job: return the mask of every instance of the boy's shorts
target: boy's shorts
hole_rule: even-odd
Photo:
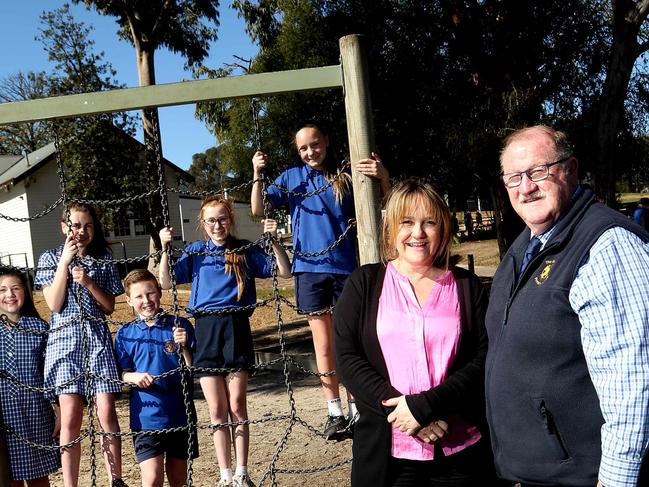
[[[295,274],[295,287],[297,306],[301,312],[311,313],[323,310],[335,304],[341,294],[348,275],[343,274],[316,273],[304,272]]]
[[[180,431],[178,432],[144,434],[140,434],[133,436],[134,449],[137,463],[141,463],[147,460],[164,454],[168,457],[184,460],[188,460],[188,451],[189,435],[187,431]],[[198,458],[199,454],[198,447],[198,438],[195,429],[192,433],[192,446],[191,459]]]

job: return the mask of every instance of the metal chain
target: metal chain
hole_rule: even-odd
[[[224,188],[217,190],[204,190],[200,191],[194,190],[182,189],[178,187],[168,187],[166,191],[177,193],[183,195],[193,196],[197,196],[203,198],[203,199],[209,196],[217,195],[221,195],[224,193],[230,193],[244,189],[252,186],[258,180],[253,180],[233,186]]]
[[[193,461],[194,437],[191,433],[195,428],[196,420],[192,400],[189,379],[191,373],[183,355],[183,347],[178,346],[177,352],[183,399],[187,421],[188,435],[187,460],[187,487],[193,487]],[[167,189],[164,172],[161,147],[161,142],[159,138],[159,121],[157,109],[152,116],[155,141],[155,151],[158,174],[158,188],[162,204],[164,228],[171,226]],[[173,270],[172,247],[170,244],[166,249],[162,248],[160,252],[166,252],[168,257],[168,270],[171,282],[173,315],[174,319],[174,329],[180,327],[179,314],[179,304],[177,286]]]
[[[350,165],[350,162],[345,159],[343,162],[342,167],[338,169],[336,175],[329,180],[324,185],[313,190],[309,192],[301,192],[293,191],[283,186],[278,185],[272,181],[269,185],[274,186],[280,191],[287,194],[292,196],[296,196],[305,198],[314,196],[323,192],[333,185],[334,182],[342,177],[343,177],[345,169]]]
[[[305,252],[297,251],[284,247],[287,252],[290,252],[296,256],[307,257],[317,257],[328,253],[340,244],[346,238],[347,234],[356,224],[356,219],[349,219],[347,226],[341,234],[334,242],[324,249],[314,252]]]
[[[0,218],[3,219],[16,222],[23,222],[32,221],[43,217],[51,212],[59,206],[63,201],[63,197],[61,197],[54,202],[54,203],[35,215],[30,217],[13,217],[6,215],[0,213]]]
[[[251,310],[266,305],[273,301],[275,306],[280,349],[280,357],[271,361],[254,365],[249,369],[260,369],[281,362],[290,411],[288,415],[278,415],[259,419],[217,424],[198,424],[192,414],[188,377],[192,372],[229,373],[242,369],[202,368],[187,366],[179,349],[179,367],[159,375],[156,379],[180,372],[188,424],[182,427],[142,432],[105,432],[96,430],[94,414],[94,382],[99,380],[131,387],[137,386],[120,380],[94,374],[90,368],[89,345],[89,335],[92,322],[123,324],[119,321],[89,315],[83,307],[80,287],[75,282],[75,298],[80,312],[55,328],[41,332],[18,326],[15,330],[30,334],[46,335],[76,325],[82,325],[83,373],[66,382],[50,388],[39,388],[22,383],[6,371],[0,369],[0,378],[25,389],[42,394],[47,394],[70,385],[84,379],[86,383],[86,397],[88,404],[88,428],[68,444],[56,446],[34,444],[5,427],[6,431],[35,448],[50,449],[65,449],[77,444],[90,437],[91,449],[91,485],[96,486],[96,460],[95,445],[96,437],[121,437],[200,429],[215,429],[288,420],[289,424],[278,444],[270,464],[260,483],[260,487],[270,478],[272,485],[277,486],[276,474],[302,474],[328,471],[350,463],[351,459],[327,466],[299,469],[278,468],[277,463],[288,441],[294,426],[298,423],[315,435],[323,437],[322,433],[298,416],[293,391],[290,366],[307,375],[319,377],[333,375],[335,371],[320,373],[309,370],[287,352],[281,305],[285,304],[301,313],[305,314],[280,294],[277,273],[277,264],[272,247],[273,240],[267,234],[264,238],[229,251],[205,252],[175,249],[171,244],[165,251],[169,256],[170,274],[172,283],[173,303],[171,309],[176,327],[179,323],[179,312],[219,315]],[[248,306],[221,310],[205,310],[179,306],[177,285],[171,264],[174,253],[219,256],[235,252],[242,252],[254,246],[261,246],[271,258],[271,272],[273,284],[273,297]],[[67,196],[64,166],[62,160],[57,131],[55,134],[55,145],[57,157],[57,169],[62,196],[52,205],[40,213],[29,218],[16,218],[4,215],[0,218],[17,221],[35,220],[49,213],[62,203],[66,208],[69,202],[75,202],[94,205],[118,205],[160,194],[165,225],[169,225],[169,212],[167,192],[205,196],[222,192],[203,191],[198,192],[166,187],[158,134],[158,118],[153,116],[155,139],[155,158],[158,164],[158,188],[145,193],[113,200],[74,199]],[[112,264],[126,264],[161,256],[162,250],[148,255],[125,259],[96,259],[87,256],[89,263]],[[347,228],[330,246],[318,252],[292,252],[295,256],[316,257],[329,252],[343,241],[349,231],[355,224],[355,220],[349,220]],[[324,186],[310,192],[300,193],[275,185],[281,191],[294,196],[309,197],[325,191],[342,173],[342,168],[335,177]],[[262,184],[264,210],[266,217],[270,209],[267,197],[266,180],[263,176],[260,180],[251,181],[229,189],[232,191],[248,187],[257,182]],[[255,143],[259,149],[261,143],[258,113],[253,100],[251,105],[255,127]],[[188,457],[188,487],[192,487],[192,457]],[[310,315],[331,313],[332,308],[328,308]],[[188,453],[193,449],[193,438],[190,434]],[[164,309],[156,317],[169,313]],[[70,224],[68,210],[66,218]],[[283,247],[281,240],[275,240]],[[8,319],[0,316],[0,321]]]

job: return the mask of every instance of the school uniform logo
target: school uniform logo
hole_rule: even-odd
[[[171,340],[167,340],[164,344],[164,348],[165,352],[170,354],[176,352],[176,345],[173,339],[169,339]]]
[[[556,261],[555,259],[549,259],[544,262],[543,267],[540,273],[534,278],[534,282],[540,287],[549,277],[551,272],[552,267]]]

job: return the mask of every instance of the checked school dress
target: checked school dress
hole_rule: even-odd
[[[65,301],[61,312],[52,312],[52,327],[46,350],[45,369],[45,387],[56,387],[50,396],[57,396],[63,394],[77,394],[86,395],[87,383],[83,376],[84,368],[84,350],[82,338],[84,328],[88,338],[89,370],[99,377],[92,380],[92,393],[115,393],[121,390],[120,384],[105,381],[101,378],[118,379],[118,373],[111,335],[105,320],[105,316],[95,303],[89,291],[82,286],[74,283],[71,275],[72,263],[69,268]],[[107,293],[115,296],[123,293],[123,289],[116,266],[111,263],[97,263],[87,258],[80,260],[79,265],[85,267],[89,277]],[[49,285],[53,282],[56,268],[61,256],[63,244],[45,252],[40,257],[34,285],[42,287]],[[86,318],[80,323],[80,304]],[[107,252],[99,259],[112,259],[111,255]],[[80,303],[76,302],[79,293]]]
[[[4,423],[10,428],[5,434],[12,480],[26,480],[47,476],[59,469],[59,451],[54,448],[49,450],[36,448],[25,443],[18,436],[39,445],[55,447],[58,443],[52,436],[54,425],[54,415],[52,407],[42,393],[33,391],[11,383],[5,379],[0,379],[0,401]],[[23,384],[39,388],[43,388],[43,372],[44,352],[47,340],[46,331],[49,325],[37,317],[22,317],[16,326],[9,327],[0,321],[0,370],[5,371]]]

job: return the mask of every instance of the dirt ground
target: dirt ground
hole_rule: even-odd
[[[285,382],[283,372],[275,367],[263,368],[250,379],[248,398],[249,417],[251,421],[268,421],[250,425],[251,440],[249,467],[252,479],[257,485],[265,477],[263,485],[273,485],[272,479],[267,476],[275,455],[276,484],[282,486],[303,486],[307,481],[310,487],[349,485],[351,466],[351,440],[339,442],[327,442],[299,422],[290,427],[289,419],[272,420],[274,416],[290,416],[292,402],[298,418],[320,432],[327,412],[318,378],[295,370],[290,372],[290,388]],[[193,463],[192,484],[198,487],[215,485],[220,477],[209,430],[204,428],[209,422],[206,404],[200,392],[200,385],[195,386],[195,402],[198,418],[200,455]],[[315,370],[309,330],[304,319],[286,305],[282,305],[281,310],[288,353],[311,370]],[[278,357],[278,327],[274,305],[256,309],[251,320],[258,361],[265,362]],[[467,265],[466,255],[473,254],[477,273],[483,275],[491,274],[498,262],[496,241],[489,240],[462,243],[453,250],[464,257],[462,264]],[[124,438],[123,445],[124,480],[132,487],[140,484],[140,473],[134,457],[131,438]],[[89,440],[82,442],[81,486],[91,485],[91,465]],[[116,310],[110,319],[127,322],[134,317],[123,296],[117,298]],[[122,431],[128,431],[128,394],[124,393],[117,401],[118,414]],[[96,486],[109,485],[97,445],[96,468]],[[259,296],[266,299],[273,292],[270,280],[257,282]],[[281,280],[278,284],[284,295],[294,302],[292,280]],[[50,316],[41,293],[35,293],[35,301],[44,318]],[[51,486],[56,487],[63,486],[60,472],[51,477]],[[188,289],[180,289],[179,294],[180,305],[185,306],[188,296]],[[172,296],[167,292],[163,298],[163,306],[170,306]],[[290,472],[290,470],[323,469],[314,473]],[[278,451],[286,435],[285,447]],[[332,470],[326,467],[343,463]]]

